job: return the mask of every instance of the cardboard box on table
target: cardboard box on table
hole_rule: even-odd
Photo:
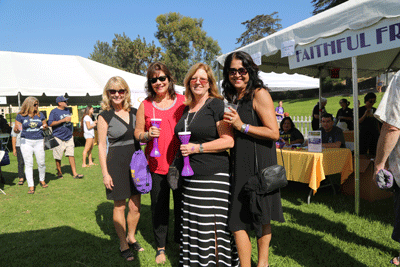
[[[371,202],[382,199],[388,198],[392,196],[392,193],[384,190],[379,189],[373,181],[374,163],[370,158],[365,155],[360,155],[360,162],[359,160],[360,168],[360,197]],[[341,186],[341,192],[345,195],[353,195],[354,197],[355,191],[355,178],[353,172],[348,178]]]

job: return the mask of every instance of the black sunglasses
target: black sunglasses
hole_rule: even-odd
[[[229,75],[236,75],[237,72],[240,75],[246,75],[248,73],[246,69],[244,68],[234,69],[236,68],[230,68],[228,71]]]
[[[119,95],[121,95],[125,94],[125,91],[127,90],[123,89],[116,90],[114,89],[109,89],[108,92],[113,95],[117,93],[117,91]]]
[[[37,104],[32,105],[35,107],[36,107],[39,105]]]
[[[158,77],[149,79],[149,81],[153,84],[157,82],[157,80],[161,80],[159,81],[164,82],[167,78],[167,76],[160,76]]]

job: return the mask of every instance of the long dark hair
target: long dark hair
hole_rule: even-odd
[[[225,60],[223,71],[223,75],[224,79],[222,83],[223,93],[224,97],[230,102],[234,101],[237,96],[237,92],[233,85],[229,82],[229,70],[233,59],[241,60],[243,66],[247,71],[249,75],[249,81],[246,87],[244,96],[243,98],[247,100],[252,98],[254,94],[255,89],[259,88],[263,88],[267,89],[262,80],[258,76],[259,69],[257,65],[253,61],[252,57],[248,53],[241,51],[237,51],[239,52],[234,52],[228,55]]]
[[[153,88],[151,83],[150,80],[156,73],[160,71],[164,72],[168,79],[169,83],[168,89],[168,93],[172,99],[176,99],[176,93],[174,87],[175,82],[176,82],[167,66],[160,62],[155,62],[150,64],[147,71],[147,81],[145,86],[146,88],[147,96],[153,99],[156,97],[156,93]]]
[[[286,120],[290,120],[289,121],[291,125],[291,127],[290,131],[294,130],[296,128],[294,123],[290,117],[285,117],[285,119],[284,117],[280,123],[280,130],[283,131],[283,124],[284,124]]]
[[[87,107],[85,109],[81,119],[81,126],[82,130],[84,129],[83,120],[86,115],[89,115],[89,112],[92,107],[91,105],[87,105]]]

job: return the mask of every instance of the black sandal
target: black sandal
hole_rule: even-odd
[[[159,251],[158,249],[155,257],[157,260],[157,257],[161,255],[162,254],[166,255],[165,250],[166,249],[159,249]],[[159,264],[165,264],[165,261],[164,261]]]
[[[123,251],[122,252],[120,248],[120,253],[121,257],[125,258],[128,261],[132,261],[134,260],[134,256],[131,250],[129,248],[127,249]]]
[[[23,185],[25,180],[24,178],[20,178],[18,184],[19,185]]]
[[[128,243],[129,247],[136,251],[140,252],[144,251],[143,247],[141,246],[139,242],[129,243],[129,240]]]

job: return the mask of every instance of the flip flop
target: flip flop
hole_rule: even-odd
[[[120,253],[121,257],[125,258],[128,261],[132,261],[134,260],[134,256],[132,252],[132,250],[131,252],[129,248],[127,249],[123,251],[122,252],[120,248]]]
[[[165,249],[159,249],[158,251],[157,249],[156,257],[154,258],[158,259],[156,258],[162,254],[164,254],[164,256],[166,256],[165,251]],[[162,263],[157,263],[160,264],[165,264],[165,261],[160,262]]]
[[[76,174],[78,175],[74,176],[74,179],[81,179],[85,176],[81,174]]]
[[[59,179],[63,179],[63,175],[61,174],[57,174],[57,178]]]
[[[140,252],[144,251],[143,247],[141,246],[139,242],[135,241],[137,242],[131,243],[128,242],[129,247],[136,251]]]
[[[24,179],[22,178],[21,177],[18,183],[18,185],[23,185],[24,183]],[[22,180],[21,181],[21,179],[22,179]]]
[[[28,192],[28,194],[34,194],[35,192],[35,190],[31,190],[31,188]]]
[[[42,188],[47,188],[48,187],[48,183],[47,185],[44,181],[44,183],[39,183]]]

